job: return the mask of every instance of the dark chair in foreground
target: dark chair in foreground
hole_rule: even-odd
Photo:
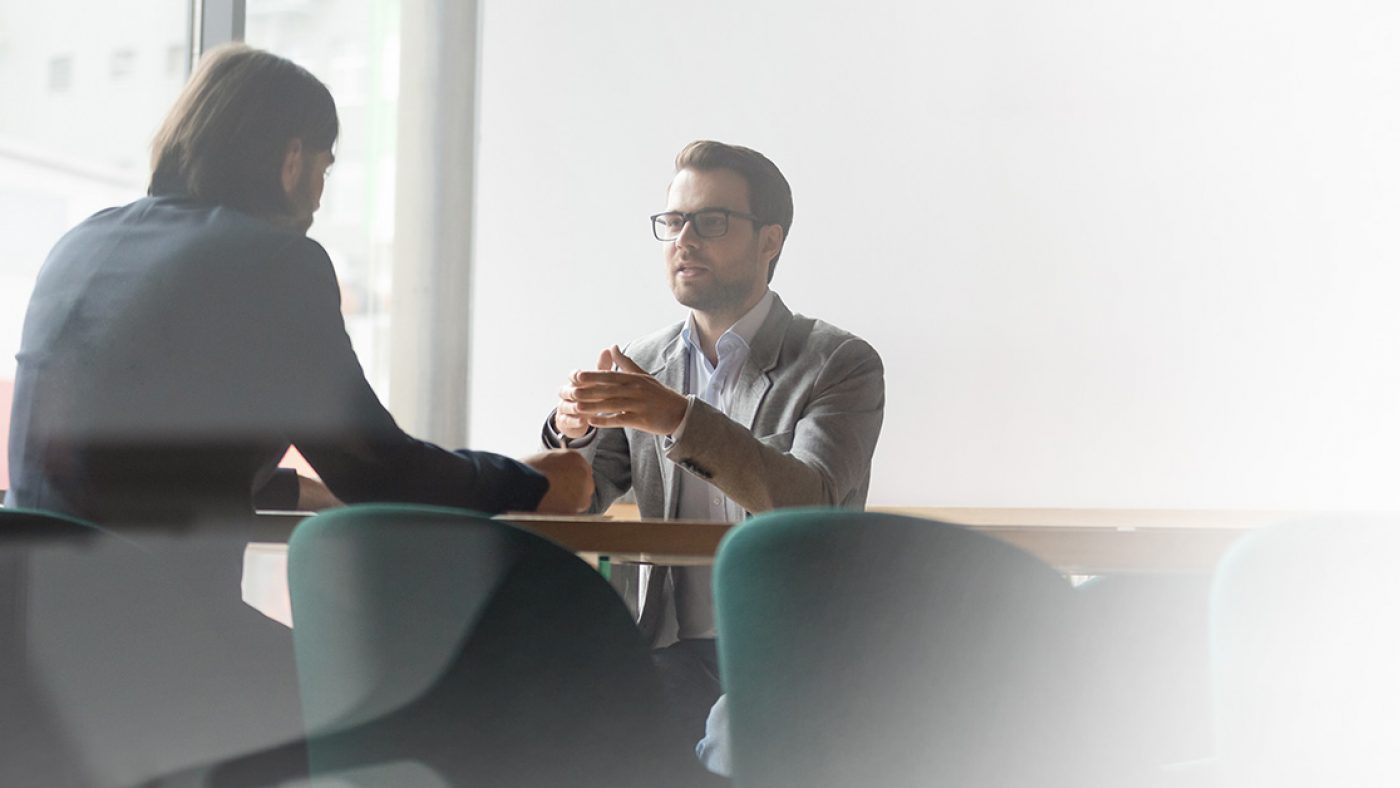
[[[1400,520],[1341,518],[1325,522],[1300,522],[1251,533],[1232,548],[1221,563],[1212,597],[1212,659],[1216,698],[1216,728],[1222,784],[1234,788],[1370,787],[1400,785],[1400,758],[1395,754],[1400,734]]]
[[[719,551],[715,576],[721,667],[730,709],[734,784],[741,786],[956,786],[960,787],[1094,785],[1098,765],[1076,691],[1072,589],[1062,577],[1033,557],[999,540],[951,525],[895,515],[812,509],[780,511],[754,518],[728,534]]]
[[[128,786],[169,771],[284,741],[301,733],[290,632],[242,604],[239,592],[240,557],[247,540],[226,523],[168,533],[156,530],[120,533],[55,515],[0,508],[0,603],[4,630],[0,655],[0,783],[6,786]]]
[[[77,784],[82,774],[73,765],[75,755],[31,675],[29,648],[30,611],[29,560],[32,551],[75,549],[99,537],[101,532],[90,523],[41,511],[0,508],[0,785]]]
[[[643,786],[682,784],[700,768],[667,735],[658,684],[646,649],[622,602],[599,574],[569,552],[525,530],[462,511],[430,507],[373,505],[352,507],[319,515],[297,526],[289,543],[289,567],[296,651],[308,737],[304,752],[294,745],[214,766],[208,778],[213,785],[263,784],[295,775],[300,757],[309,757],[310,773],[360,785]]]

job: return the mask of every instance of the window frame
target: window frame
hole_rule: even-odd
[[[444,4],[417,0],[402,0],[395,192],[395,229],[389,350],[390,360],[388,408],[407,433],[447,446],[468,446],[470,345],[472,284],[477,148],[477,97],[479,92],[480,0]],[[191,69],[204,51],[224,43],[245,40],[247,0],[192,0]],[[437,177],[445,168],[459,176],[449,179]]]

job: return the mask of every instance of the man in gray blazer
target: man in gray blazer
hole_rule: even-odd
[[[769,287],[793,217],[788,181],[771,161],[752,149],[699,140],[680,151],[664,211],[651,217],[674,297],[691,311],[686,320],[627,345],[603,350],[596,370],[575,372],[561,390],[559,404],[544,428],[545,443],[581,449],[593,465],[595,492],[590,511],[601,512],[630,488],[644,518],[736,520],[775,508],[812,505],[863,508],[884,407],[883,365],[876,351],[862,339],[824,322],[792,313]],[[678,720],[694,741],[703,735],[705,715],[720,693],[709,567],[657,567],[646,582],[640,625],[658,648],[655,657]]]

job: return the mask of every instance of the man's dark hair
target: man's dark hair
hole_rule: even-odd
[[[747,184],[751,213],[758,217],[761,224],[775,224],[781,227],[785,243],[791,226],[793,214],[791,189],[786,179],[774,163],[762,154],[749,148],[707,140],[698,140],[687,145],[676,157],[675,166],[677,172],[686,169],[709,171],[721,169],[731,170],[744,178]],[[771,283],[781,250],[770,261],[768,279]]]
[[[331,150],[338,135],[338,117],[333,99],[324,84],[300,66],[278,56],[240,44],[229,44],[210,50],[200,62],[154,138],[152,146],[152,175],[148,191],[152,195],[184,193],[203,201],[229,206],[257,216],[274,217],[290,210],[280,177],[289,141],[299,137],[306,152]]]

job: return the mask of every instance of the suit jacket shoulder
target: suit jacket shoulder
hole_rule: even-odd
[[[793,312],[784,332],[780,359],[784,362],[796,362],[799,358],[804,366],[811,366],[818,360],[828,358],[840,349],[857,356],[879,358],[878,354],[868,342],[851,332],[819,319]]]

